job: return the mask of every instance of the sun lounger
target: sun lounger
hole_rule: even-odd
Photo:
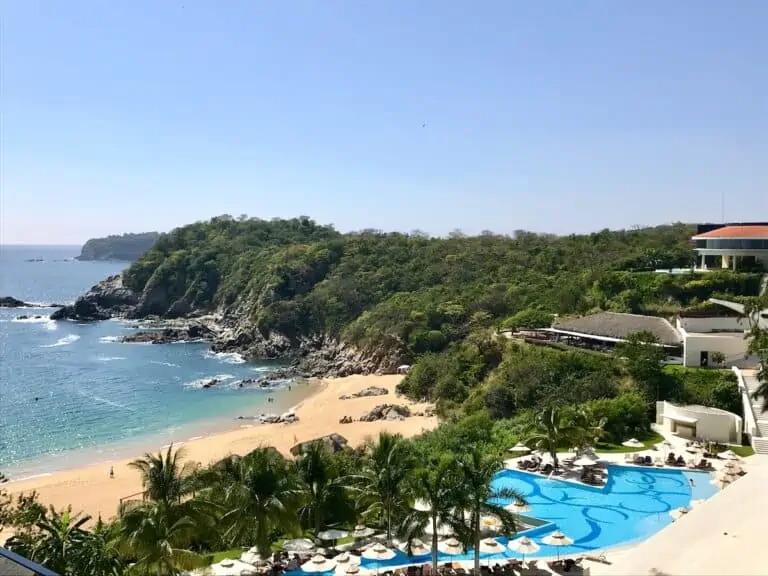
[[[660,468],[664,466],[664,462],[661,457],[656,457],[654,463],[656,467]]]

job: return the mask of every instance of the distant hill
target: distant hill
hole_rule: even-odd
[[[77,259],[83,261],[100,261],[109,260],[128,261],[132,262],[136,260],[153,247],[160,236],[159,232],[145,232],[143,233],[130,233],[119,235],[111,235],[107,237],[89,239],[83,246]]]

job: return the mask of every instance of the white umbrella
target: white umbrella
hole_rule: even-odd
[[[340,554],[334,558],[336,563],[335,572],[338,575],[342,575],[348,573],[347,570],[352,566],[359,566],[361,559],[360,557],[352,555],[346,552]]]
[[[301,538],[297,539],[287,540],[283,542],[282,547],[285,551],[299,553],[308,552],[314,549],[315,547],[314,543],[310,540],[305,538]]]
[[[461,544],[457,539],[452,537],[442,541],[438,543],[438,550],[443,553],[447,555],[458,555],[463,553],[463,548]]]
[[[353,576],[351,575],[360,576],[371,574],[369,570],[362,569],[359,564],[350,564],[342,571],[336,570],[336,574],[339,575],[343,574]]]
[[[579,458],[573,462],[574,465],[583,467],[586,466],[592,466],[597,465],[598,461],[590,456],[584,455]]]
[[[541,540],[545,545],[558,547],[558,561],[559,559],[559,553],[560,555],[559,547],[572,545],[574,541],[559,530],[558,530],[547,536]]]
[[[411,556],[419,556],[427,554],[431,552],[431,547],[428,546],[421,540],[417,538],[411,541]],[[407,553],[407,542],[400,544],[399,547],[402,551]]]
[[[644,448],[644,444],[635,438],[631,438],[631,439],[624,442],[622,442],[622,446],[633,448]]]
[[[504,548],[496,539],[492,538],[486,538],[482,540],[481,539],[479,549],[481,553],[494,554],[503,552]]]
[[[378,561],[384,561],[389,560],[395,557],[396,552],[379,543],[378,543],[362,552],[362,557],[366,559]]]
[[[526,554],[532,554],[536,552],[540,549],[539,545],[534,542],[527,537],[523,537],[518,539],[510,541],[507,547],[511,550],[522,554],[524,559]]]
[[[515,513],[519,514],[531,511],[531,507],[522,501],[518,500],[504,507],[506,510]]]
[[[317,534],[317,538],[321,540],[328,541],[334,541],[348,536],[349,532],[344,530],[336,529],[328,529]]]
[[[675,520],[679,519],[690,511],[687,507],[681,507],[670,511],[670,516]]]
[[[733,460],[728,460],[723,464],[723,468],[730,469],[736,468],[737,466],[736,462]]]
[[[356,525],[354,529],[350,534],[355,538],[365,538],[370,536],[374,534],[375,530],[371,528],[367,527],[363,525]]]
[[[740,458],[736,453],[729,449],[730,450],[728,450],[717,455],[721,458],[723,458],[729,460],[739,460]]]
[[[531,451],[531,449],[522,443],[517,443],[516,445],[508,449],[509,452],[513,452],[526,453]]]
[[[333,570],[336,564],[334,560],[329,559],[319,554],[315,554],[309,561],[302,564],[301,569],[306,572],[327,572]]]
[[[214,576],[231,576],[252,575],[256,573],[254,567],[239,560],[225,559],[218,563],[209,566],[210,573]]]
[[[501,521],[497,516],[493,515],[484,515],[480,517],[480,526],[481,530],[486,530],[497,531],[501,529],[503,525]]]
[[[427,512],[431,511],[431,507],[429,503],[425,500],[421,499],[418,499],[414,502],[413,509],[417,511]]]

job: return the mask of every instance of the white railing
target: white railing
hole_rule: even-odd
[[[747,386],[742,373],[738,367],[733,366],[732,369],[737,378],[739,390],[741,394],[744,416],[744,430],[749,432],[750,438],[755,436],[759,437],[760,433],[753,409],[750,391]]]

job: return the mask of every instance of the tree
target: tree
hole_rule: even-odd
[[[463,503],[460,493],[460,478],[455,458],[447,453],[438,458],[433,457],[423,466],[416,470],[413,479],[413,496],[419,500],[422,505],[414,505],[403,522],[399,530],[400,536],[407,542],[408,552],[413,539],[422,537],[426,532],[427,526],[431,528],[432,573],[437,575],[439,526],[446,525],[456,528],[462,519],[455,515],[455,509]]]
[[[625,342],[618,343],[614,351],[616,356],[625,363],[627,371],[649,403],[659,401],[664,395],[662,390],[665,380],[662,368],[666,354],[657,337],[653,333],[642,331],[630,335]]]
[[[467,522],[456,526],[458,534],[465,546],[470,545],[474,548],[474,562],[475,574],[480,574],[480,555],[479,546],[482,533],[481,518],[485,515],[492,515],[499,518],[506,534],[513,534],[517,531],[516,516],[504,508],[500,501],[517,500],[525,504],[525,499],[522,494],[510,488],[495,488],[492,483],[495,476],[502,468],[502,461],[496,457],[483,455],[479,448],[475,448],[457,461],[459,479],[460,509],[468,515]]]
[[[92,576],[120,576],[124,573],[125,563],[119,553],[119,523],[105,523],[99,518],[92,531],[88,533],[83,549],[82,562],[82,568],[78,570],[76,574],[88,574]]]
[[[313,528],[316,535],[324,528],[329,517],[334,517],[347,519],[354,518],[354,511],[349,498],[347,487],[348,479],[340,475],[338,467],[326,444],[320,440],[311,443],[295,463],[300,482],[301,500],[300,516]]]
[[[580,448],[587,446],[594,446],[605,434],[605,426],[607,422],[607,418],[598,416],[588,405],[580,405],[567,415],[567,420],[569,420],[569,435],[570,439],[574,440],[574,445]]]
[[[169,505],[178,503],[193,492],[194,486],[194,475],[198,468],[197,464],[190,462],[181,462],[185,450],[181,448],[174,451],[172,443],[165,454],[161,452],[154,454],[146,453],[144,457],[133,461],[128,465],[140,472],[144,491],[144,499]]]
[[[743,317],[747,320],[749,328],[748,335],[749,342],[748,351],[758,357],[759,365],[757,376],[760,383],[758,387],[753,393],[753,399],[762,398],[761,412],[768,412],[768,331],[763,327],[764,323],[762,317],[768,307],[768,292],[759,297],[748,299],[744,306]]]
[[[711,357],[712,363],[716,366],[721,366],[725,363],[726,359],[725,354],[719,351],[713,351]]]
[[[359,480],[361,483],[359,497],[359,501],[364,509],[363,516],[369,518],[373,517],[382,519],[386,529],[388,545],[392,540],[393,521],[401,514],[407,512],[410,499],[407,482],[414,467],[413,462],[406,443],[400,435],[394,435],[387,432],[381,432],[377,440],[368,442],[366,447],[368,456],[364,469]]]
[[[255,545],[263,556],[269,555],[276,533],[296,533],[299,529],[298,512],[300,508],[302,492],[298,483],[294,469],[288,464],[280,453],[271,448],[258,448],[244,457],[232,456],[216,464],[207,476],[208,489],[205,496],[218,504],[223,511],[220,522],[224,529],[223,537],[230,546]]]
[[[545,451],[551,455],[554,467],[558,467],[557,451],[559,446],[566,441],[571,442],[576,438],[580,437],[581,431],[567,422],[561,409],[554,404],[541,410],[535,417],[535,425],[538,432],[528,437],[525,443]]]

